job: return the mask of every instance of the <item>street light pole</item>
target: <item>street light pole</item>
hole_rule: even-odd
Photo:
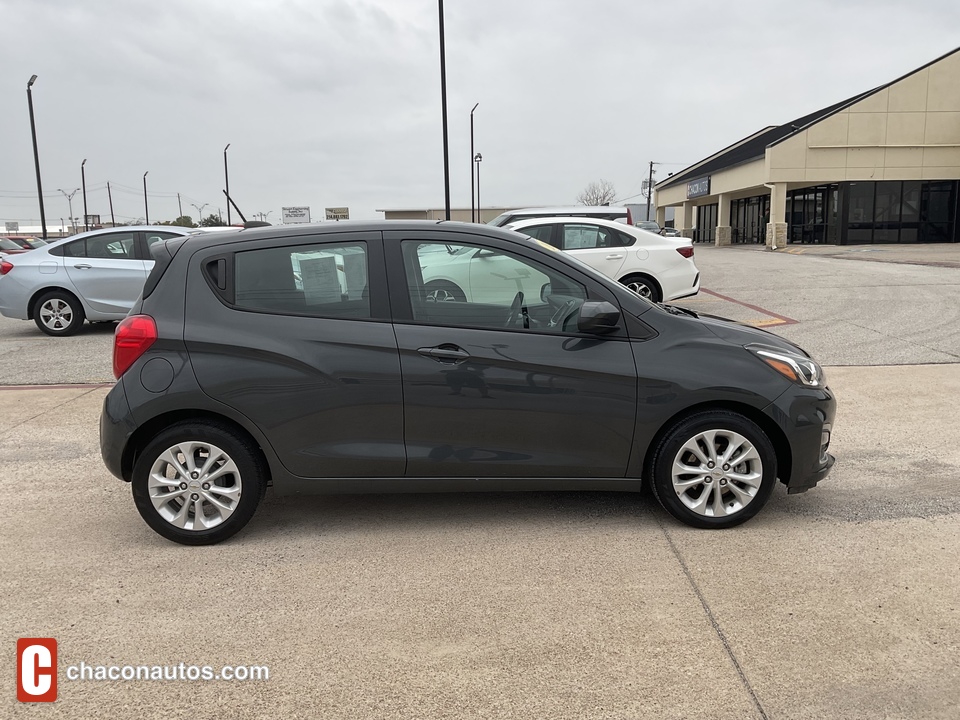
[[[111,188],[109,180],[107,183],[108,197],[111,215],[111,225],[115,227],[116,225],[115,221],[113,205],[112,200],[112,193]]]
[[[476,165],[477,197],[477,210],[478,222],[482,222],[481,188],[480,187],[480,164],[482,161],[482,157],[481,153],[477,153],[474,158],[474,161]]]
[[[82,185],[83,202],[84,212],[84,230],[86,231],[89,229],[88,224],[88,214],[86,193],[85,180],[85,169],[84,167],[87,160],[85,159],[81,163]]]
[[[35,123],[34,110],[32,100],[32,86],[38,78],[34,73],[28,81],[26,90],[27,94],[35,163],[39,205],[42,229],[42,237],[45,241],[48,238],[45,217],[41,177]]]
[[[477,222],[474,207],[475,192],[474,185],[473,158],[475,157],[474,152],[474,112],[480,103],[476,103],[470,113],[470,141],[471,165],[471,222]]]
[[[451,218],[450,195],[448,138],[447,115],[446,80],[445,59],[444,22],[443,0],[438,0],[439,18],[440,61],[441,81],[442,123],[444,166],[445,204],[445,218],[448,222]]]
[[[202,219],[202,213],[203,209],[209,204],[205,203],[199,205],[197,204],[191,203],[191,206],[197,210],[198,214],[197,225],[199,226]]]
[[[229,142],[224,149],[223,153],[224,157],[225,186],[226,194],[229,200],[229,181],[228,168],[227,151],[230,146]],[[230,204],[228,201],[227,206],[227,224],[231,225],[230,210]]]
[[[147,198],[147,181],[146,179],[149,171],[146,171],[143,176],[144,199],[145,213],[145,224],[149,226],[148,196]]]
[[[62,193],[68,200],[69,212],[69,217],[74,235],[77,231],[76,222],[72,210],[72,198],[81,188],[74,189],[70,194],[63,190],[58,188],[58,191]]]

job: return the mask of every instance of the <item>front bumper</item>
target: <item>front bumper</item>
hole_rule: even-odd
[[[781,427],[789,445],[791,457],[788,474],[781,467],[780,478],[787,486],[789,494],[801,493],[815,486],[829,474],[835,462],[835,458],[829,451],[830,443],[837,405],[835,397],[828,387],[820,389],[792,386],[764,411]]]

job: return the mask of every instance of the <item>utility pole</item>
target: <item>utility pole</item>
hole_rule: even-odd
[[[649,173],[647,195],[647,201],[646,220],[650,221],[650,212],[652,203],[653,191],[653,184],[654,162],[650,160],[649,167]]]
[[[112,193],[109,180],[107,183],[108,196],[111,216],[111,225],[115,227],[116,225],[115,221],[113,205],[112,200]]]
[[[181,199],[180,193],[178,191],[177,195],[178,199],[179,217],[183,218],[183,213]]]
[[[227,209],[227,224],[231,225],[231,218],[229,198],[229,185],[228,162],[227,152],[230,146],[229,142],[225,147],[223,152],[224,160],[225,186],[225,194],[228,198]]]

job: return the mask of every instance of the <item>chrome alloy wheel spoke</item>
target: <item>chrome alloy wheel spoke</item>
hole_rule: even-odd
[[[680,501],[694,513],[707,517],[725,517],[740,511],[754,499],[762,483],[763,473],[762,462],[756,447],[745,437],[730,430],[716,429],[703,431],[692,437],[679,449],[672,466],[672,485]]]
[[[198,531],[216,527],[228,519],[236,510],[242,494],[242,483],[238,467],[225,451],[208,443],[189,441],[172,446],[159,455],[152,466],[147,485],[151,502],[159,515],[174,526],[185,530]]]

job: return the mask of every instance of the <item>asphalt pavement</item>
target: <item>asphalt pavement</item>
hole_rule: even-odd
[[[191,549],[164,541],[139,520],[127,485],[107,474],[98,455],[97,418],[106,387],[0,388],[0,583],[0,625],[8,642],[8,677],[14,674],[13,643],[17,637],[54,637],[60,648],[59,700],[48,708],[18,704],[11,687],[0,704],[1,717],[280,718],[960,718],[960,384],[957,309],[960,268],[852,261],[808,254],[697,247],[706,293],[680,304],[743,320],[794,338],[823,360],[840,405],[832,445],[839,462],[820,488],[792,497],[779,488],[760,516],[734,530],[707,533],[678,525],[647,496],[616,493],[558,493],[267,498],[248,528],[225,544]],[[110,327],[92,327],[73,339],[47,339],[27,323],[0,321],[0,372],[4,385],[109,381]],[[271,678],[253,681],[68,681],[62,668],[82,662],[92,665],[266,665]]]

